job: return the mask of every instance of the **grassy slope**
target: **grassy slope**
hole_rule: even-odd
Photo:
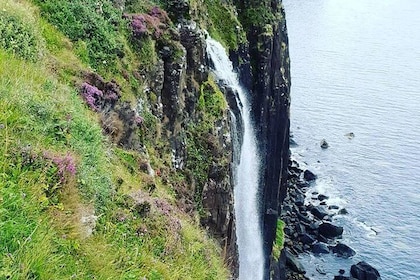
[[[175,198],[169,186],[139,170],[140,155],[134,152],[125,151],[111,144],[102,134],[97,115],[88,109],[72,85],[81,71],[98,66],[95,54],[91,53],[92,44],[78,40],[71,42],[59,31],[44,19],[33,5],[26,1],[0,0],[3,9],[0,17],[12,16],[30,38],[17,47],[4,44],[0,46],[0,181],[0,254],[0,279],[139,279],[143,277],[150,279],[227,279],[228,273],[222,261],[220,248],[199,227],[195,220],[178,210],[174,205]],[[136,62],[141,60],[129,47],[123,34],[116,30],[111,41],[117,38],[126,54],[125,59],[112,61],[110,69],[100,65],[98,69],[105,78],[114,77],[122,83],[126,100],[134,99],[136,86],[121,79],[120,69],[134,67],[129,60]],[[90,215],[97,217],[96,228],[92,236],[86,238],[86,228],[80,219]],[[139,210],[135,201],[129,194],[137,198],[147,210]],[[157,169],[163,164],[159,158],[151,158]],[[64,163],[64,171],[60,174],[58,160]],[[75,175],[68,167],[73,164],[77,167]],[[22,48],[27,48],[23,56],[18,51]],[[157,189],[152,192],[148,191],[151,185]],[[9,35],[13,36],[13,30],[9,30]]]

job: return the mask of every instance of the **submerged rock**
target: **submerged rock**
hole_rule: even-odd
[[[367,263],[363,261],[361,262],[360,262],[356,265],[352,265],[351,268],[351,275],[355,278],[359,280],[380,280],[381,278],[379,272],[373,267]]]
[[[320,143],[320,147],[323,149],[327,149],[329,146],[329,145],[325,139],[322,139]]]
[[[348,133],[344,135],[349,139],[353,139],[355,136],[356,135],[352,132]]]

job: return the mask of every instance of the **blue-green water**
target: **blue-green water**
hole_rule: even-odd
[[[420,278],[420,1],[410,0],[284,0],[289,34],[292,78],[292,132],[299,145],[293,153],[320,177],[315,189],[331,196],[329,204],[339,204],[347,208],[349,215],[335,218],[335,223],[344,225],[345,231],[342,241],[355,249],[358,253],[353,259],[343,260],[328,255],[321,258],[303,255],[303,263],[321,266],[328,272],[324,277],[311,268],[308,274],[314,279],[332,279],[340,267],[349,270],[351,264],[364,260],[376,267],[384,280],[402,279],[415,280]],[[323,151],[318,144],[324,137],[331,147]],[[352,131],[356,136],[351,140],[344,135]]]

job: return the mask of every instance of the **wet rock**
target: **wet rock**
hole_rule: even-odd
[[[317,238],[317,239],[319,242],[328,243],[329,241],[327,238],[322,235],[318,235]]]
[[[322,149],[326,149],[330,146],[329,145],[325,139],[322,139],[320,145],[320,146]]]
[[[295,205],[299,206],[303,206],[305,201],[305,199],[304,195],[300,194],[298,194],[295,199]]]
[[[361,262],[360,262],[356,265],[352,265],[351,268],[350,273],[351,271],[351,276],[359,280],[380,280],[381,278],[379,272],[373,267],[367,263],[363,261]]]
[[[338,213],[340,215],[344,215],[348,214],[348,211],[344,208],[343,208],[339,210]]]
[[[288,250],[286,250],[286,265],[290,267],[292,270],[296,272],[305,274],[306,272],[303,266],[297,258]]]
[[[339,206],[335,205],[331,205],[327,208],[331,210],[335,210],[339,209]]]
[[[305,234],[306,232],[304,225],[303,225],[299,223],[296,225],[295,231],[296,233],[301,234]]]
[[[322,275],[326,275],[326,271],[325,271],[324,267],[323,267],[319,265],[316,266],[316,271]]]
[[[318,222],[314,222],[309,225],[310,229],[315,230],[319,229],[319,227],[320,223]]]
[[[297,183],[297,187],[298,187],[302,189],[308,188],[310,185],[309,186],[308,182],[299,182]]]
[[[354,279],[354,278],[346,276],[340,275],[336,276],[334,276],[334,280],[350,280]]]
[[[328,216],[328,212],[326,211],[324,207],[320,206],[314,206],[316,207],[312,208],[311,213],[316,217],[321,220],[325,218],[324,217]]]
[[[348,133],[344,135],[349,139],[353,139],[355,136],[356,135],[352,132]]]
[[[344,269],[340,269],[339,272],[339,274],[344,274],[345,272],[345,270]]]
[[[329,249],[327,245],[327,244],[320,242],[316,243],[312,246],[312,252],[315,254],[327,254],[329,253]]]
[[[297,218],[298,216],[299,220],[308,224],[311,222],[309,218],[306,216],[300,213],[297,213]]]
[[[283,205],[283,210],[282,208],[283,212],[287,213],[287,212],[291,213],[292,211],[292,207],[289,205]]]
[[[304,179],[307,181],[313,181],[317,179],[317,175],[316,175],[312,172],[309,170],[305,170],[304,173]]]
[[[323,201],[329,199],[329,197],[325,195],[321,194],[318,195],[318,200]]]
[[[340,257],[347,258],[354,256],[356,253],[354,250],[347,245],[340,243],[332,247],[332,252],[338,256]]]
[[[319,227],[319,233],[324,236],[328,238],[334,238],[339,236],[343,234],[343,227],[337,226],[336,226],[328,222],[323,222]]]
[[[289,141],[289,142],[290,147],[294,148],[292,147],[297,147],[298,145],[296,141],[294,139],[290,138]]]
[[[306,233],[302,235],[301,235],[299,239],[300,239],[300,241],[304,244],[310,245],[314,243],[315,242],[315,238],[312,236]]]

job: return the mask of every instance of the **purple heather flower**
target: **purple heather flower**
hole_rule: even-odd
[[[52,154],[48,152],[44,152],[44,158],[51,160],[57,167],[58,169],[57,174],[60,178],[60,182],[63,183],[66,181],[66,175],[68,174],[74,176],[76,175],[76,165],[75,161],[73,157],[70,153],[68,153],[64,156],[56,155],[52,155]]]
[[[103,92],[96,87],[84,82],[81,87],[81,93],[85,101],[91,109],[96,110],[94,111],[99,111],[99,107],[96,104],[99,98],[103,97]]]
[[[148,14],[153,17],[157,18],[162,22],[167,22],[169,19],[166,12],[158,7],[156,6],[150,10]]]
[[[135,36],[141,36],[147,33],[147,26],[145,17],[142,15],[136,15],[132,17],[131,25],[132,29]]]

